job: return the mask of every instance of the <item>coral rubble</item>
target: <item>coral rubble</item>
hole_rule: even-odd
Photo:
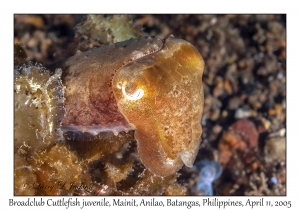
[[[144,34],[141,28],[141,26],[133,22],[132,18],[128,15],[114,15],[110,16],[104,15],[87,15],[86,20],[82,22],[76,26],[76,37],[84,40],[80,45],[80,50],[90,48],[90,46],[98,46],[115,43],[127,40],[131,38],[140,38]]]
[[[62,140],[63,139],[61,127],[60,128],[63,117],[65,111],[63,105],[64,100],[63,93],[63,87],[60,79],[61,71],[59,68],[52,77],[49,72],[44,69],[41,65],[36,65],[30,64],[28,65],[23,65],[15,69],[14,94],[14,108],[15,112],[14,127],[14,144],[15,154],[17,150],[25,150],[30,154],[36,150],[44,150],[58,140]]]

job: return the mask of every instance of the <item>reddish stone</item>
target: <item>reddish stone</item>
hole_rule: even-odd
[[[221,139],[219,143],[219,149],[220,153],[219,158],[220,162],[224,164],[225,165],[228,163],[231,158],[232,154],[232,149],[235,149],[243,152],[247,152],[249,148],[254,148],[255,150],[258,146],[258,142],[259,134],[253,122],[250,121],[246,119],[240,119],[231,125],[223,134]]]

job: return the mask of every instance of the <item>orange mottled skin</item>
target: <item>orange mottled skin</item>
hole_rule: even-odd
[[[134,39],[92,50],[72,57],[63,64],[63,81],[66,87],[65,96],[66,115],[63,121],[64,130],[79,130],[94,133],[109,131],[116,132],[135,129],[135,135],[138,145],[138,153],[143,164],[156,175],[163,176],[171,175],[181,168],[183,163],[188,166],[192,166],[198,151],[202,129],[200,124],[203,108],[203,98],[202,77],[204,66],[204,62],[198,51],[189,43],[183,40],[170,37],[164,40],[149,37],[140,39]]]

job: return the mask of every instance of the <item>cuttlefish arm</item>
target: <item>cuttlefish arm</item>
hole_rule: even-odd
[[[156,175],[167,176],[182,168],[183,163],[191,168],[198,152],[202,130],[200,123],[203,109],[203,98],[202,77],[204,66],[204,62],[198,51],[189,43],[183,40],[170,37],[165,40],[162,49],[155,53],[148,55],[129,63],[118,70],[113,79],[113,92],[116,98],[119,109],[128,122],[132,123],[136,127],[135,135],[138,145],[138,153],[143,164]]]

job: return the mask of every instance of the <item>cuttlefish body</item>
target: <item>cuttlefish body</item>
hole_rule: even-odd
[[[202,77],[204,62],[198,51],[189,43],[181,39],[169,37],[164,40],[154,37],[149,37],[138,39],[134,39],[95,49],[73,56],[63,63],[63,80],[65,87],[65,103],[66,113],[63,123],[63,129],[67,131],[79,131],[95,134],[102,132],[112,132],[116,134],[121,131],[135,130],[135,138],[137,142],[138,153],[142,163],[155,174],[161,176],[167,176],[174,173],[182,167],[183,163],[188,167],[192,166],[199,148],[202,129],[200,124],[203,108],[203,98]]]

